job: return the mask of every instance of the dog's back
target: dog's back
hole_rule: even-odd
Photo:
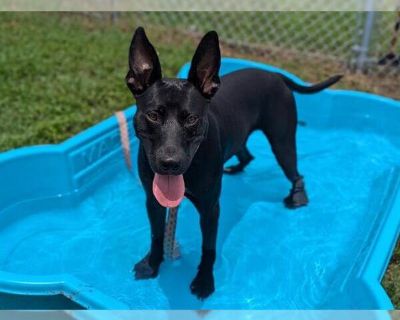
[[[277,117],[281,117],[284,122],[291,121],[287,118],[293,118],[292,121],[297,121],[293,114],[295,108],[293,94],[282,79],[278,74],[256,69],[244,69],[226,75],[221,78],[221,87],[211,102],[210,112],[215,115],[220,126],[222,145],[228,149],[225,153],[228,159],[239,150],[246,141],[250,133],[255,130],[263,128],[263,124],[270,124],[269,118],[277,120]]]
[[[339,80],[342,76],[335,76],[323,82],[310,86],[305,86],[297,84],[290,79],[280,74],[258,69],[242,69],[221,77],[221,86],[211,102],[210,112],[214,114],[221,126],[222,144],[228,149],[225,153],[227,158],[237,153],[246,141],[251,132],[259,129],[264,131],[268,135],[275,135],[281,131],[286,133],[289,127],[297,124],[297,117],[295,101],[292,91],[296,91],[304,93],[315,93],[331,85]]]

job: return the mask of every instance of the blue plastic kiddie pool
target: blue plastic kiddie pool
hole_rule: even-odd
[[[177,309],[390,309],[394,306],[380,284],[398,235],[400,216],[400,102],[371,94],[341,90],[326,90],[318,94],[296,95],[300,124],[297,135],[300,171],[304,174],[310,201],[308,206],[294,211],[285,209],[282,202],[290,187],[277,164],[264,137],[258,133],[253,134],[247,145],[256,158],[239,176],[224,176],[218,244],[218,256],[215,269],[216,291],[210,298],[200,301],[190,294],[189,285],[195,274],[200,255],[200,235],[198,215],[189,201],[184,200],[178,215],[177,238],[181,245],[182,259],[162,264],[159,277],[153,280],[134,281],[132,266],[147,253],[149,245],[149,226],[144,206],[144,194],[135,169],[133,174],[126,169],[120,143],[117,121],[112,117],[58,145],[27,147],[0,154],[0,308],[20,308]],[[221,74],[250,67],[280,72],[301,83],[300,79],[275,67],[244,60],[226,58],[222,60]],[[132,158],[136,160],[137,142],[130,125]],[[131,107],[125,111],[130,124],[135,108]],[[186,64],[177,75],[184,78],[189,70]]]

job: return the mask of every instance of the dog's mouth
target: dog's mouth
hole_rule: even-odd
[[[153,181],[153,193],[156,199],[160,205],[167,208],[171,208],[176,207],[180,204],[183,199],[185,191],[185,185],[183,175],[162,175],[155,173]]]

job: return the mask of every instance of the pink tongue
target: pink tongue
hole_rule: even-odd
[[[184,197],[185,187],[183,175],[173,176],[175,175],[163,175],[155,174],[153,182],[153,193],[158,202],[164,207],[170,208],[178,206]]]

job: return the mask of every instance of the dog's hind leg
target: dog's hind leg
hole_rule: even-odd
[[[267,137],[271,145],[272,150],[277,160],[285,175],[292,183],[292,187],[289,194],[283,201],[286,207],[292,209],[307,205],[308,199],[305,189],[303,178],[299,173],[297,167],[297,159],[295,137],[295,127],[293,132],[286,133],[283,138],[278,135],[271,135],[271,131],[267,132],[263,130]]]
[[[234,174],[240,172],[242,172],[247,165],[254,159],[254,156],[251,154],[246,146],[242,146],[244,147],[236,154],[235,154],[239,161],[239,163],[235,165],[229,166],[224,168],[224,173],[229,174]]]
[[[292,146],[279,145],[277,146],[273,146],[272,149],[276,157],[278,162],[282,168],[286,176],[292,183],[292,187],[288,196],[283,199],[284,203],[286,207],[292,209],[300,207],[308,204],[308,198],[305,189],[303,178],[297,171],[295,150]]]

